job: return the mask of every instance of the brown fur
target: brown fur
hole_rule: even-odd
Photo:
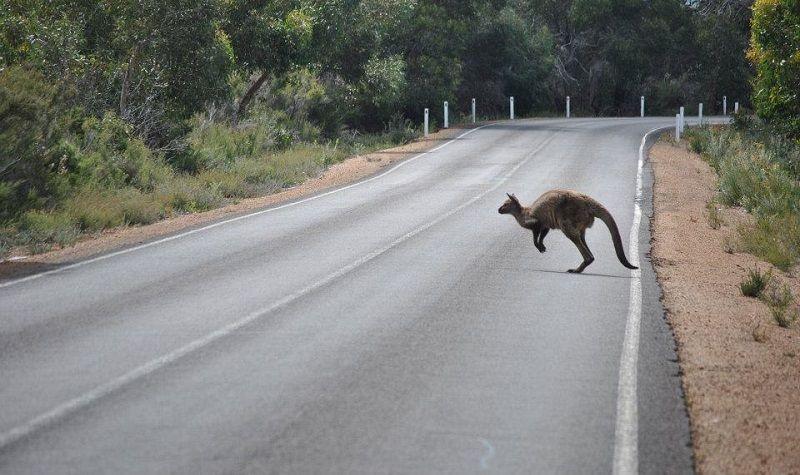
[[[534,244],[541,253],[546,251],[543,241],[550,229],[559,229],[577,246],[583,258],[581,265],[575,269],[568,270],[568,272],[580,273],[595,260],[585,241],[585,230],[593,225],[595,217],[601,219],[609,229],[617,256],[622,265],[630,269],[637,269],[626,258],[618,228],[612,216],[604,206],[587,195],[568,190],[555,189],[544,193],[530,206],[524,208],[513,194],[509,194],[508,198],[498,210],[499,214],[511,214],[523,228],[530,229],[533,233]]]

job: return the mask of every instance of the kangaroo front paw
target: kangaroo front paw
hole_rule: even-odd
[[[570,273],[575,273],[578,271],[575,269],[568,269],[567,272]]]

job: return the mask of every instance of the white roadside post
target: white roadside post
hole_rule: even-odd
[[[425,107],[424,112],[424,137],[428,137],[429,133],[429,109]]]
[[[449,128],[449,106],[448,101],[444,101],[444,127],[445,129]]]
[[[510,119],[513,120],[514,120],[514,98],[512,95],[510,98]]]
[[[570,96],[566,96],[566,118],[570,118]]]
[[[645,114],[645,98],[646,97],[642,96],[640,98],[640,117],[642,117],[643,118]]]
[[[685,123],[684,120],[684,107],[682,106],[681,105],[679,114],[680,118],[680,131],[681,133],[684,132]]]
[[[738,114],[739,110],[739,103],[737,100],[734,105],[734,113],[737,114]]]
[[[726,116],[727,116],[727,97],[725,96],[723,96],[723,115]]]
[[[675,117],[675,138],[676,142],[680,142],[681,132],[680,128],[681,120],[680,114],[678,112]]]
[[[699,123],[702,125],[703,121],[703,103],[699,103],[698,114]]]
[[[471,105],[471,110],[472,122],[473,124],[476,123],[476,99],[474,98],[472,98]]]

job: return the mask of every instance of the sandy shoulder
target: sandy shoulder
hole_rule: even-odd
[[[82,260],[93,256],[142,243],[161,236],[165,236],[237,215],[274,206],[360,180],[380,172],[391,165],[438,146],[464,133],[471,126],[464,126],[441,130],[424,139],[420,139],[405,145],[364,155],[352,157],[331,166],[319,176],[308,180],[301,184],[270,195],[248,199],[206,212],[175,216],[149,225],[117,228],[93,235],[84,236],[75,244],[63,249],[56,249],[46,253],[30,256],[25,255],[26,250],[22,248],[14,250],[8,260],[0,262],[0,279],[10,278],[44,270],[57,265]]]
[[[676,338],[691,426],[697,468],[700,473],[800,473],[800,322],[787,329],[777,327],[763,302],[740,295],[739,285],[750,268],[768,269],[769,265],[748,254],[726,252],[739,224],[747,218],[741,210],[727,209],[722,211],[725,224],[715,231],[709,224],[706,204],[714,197],[716,180],[713,170],[694,153],[660,142],[651,149],[650,158],[655,173],[652,257],[663,292],[663,301]],[[796,296],[800,299],[800,281],[773,268],[776,276],[791,286]],[[754,331],[766,333],[766,342],[760,343],[754,340]]]

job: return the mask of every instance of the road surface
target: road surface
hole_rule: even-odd
[[[0,282],[0,473],[611,473],[684,473],[692,471],[689,433],[671,335],[666,325],[647,251],[651,180],[647,165],[637,181],[639,154],[646,131],[674,123],[672,118],[622,119],[518,120],[475,129],[379,176],[333,192],[202,228],[26,279]],[[616,260],[607,228],[599,220],[586,236],[597,260],[581,275],[564,273],[582,260],[576,248],[558,231],[546,237],[547,253],[536,251],[530,234],[497,210],[509,191],[528,202],[552,187],[576,189],[597,198],[615,215],[628,253],[633,235],[642,272],[630,272]],[[632,233],[638,186],[643,217]]]

